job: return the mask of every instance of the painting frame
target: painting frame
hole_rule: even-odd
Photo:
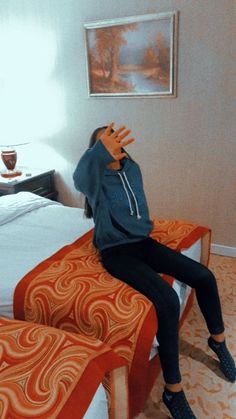
[[[84,24],[86,52],[88,97],[113,97],[136,98],[140,97],[159,98],[177,98],[177,57],[179,14],[178,10],[169,12],[141,15],[92,22]]]

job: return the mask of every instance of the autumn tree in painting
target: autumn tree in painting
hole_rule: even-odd
[[[156,54],[154,49],[152,47],[148,47],[147,49],[146,47],[144,58],[144,63],[145,67],[151,68],[156,67],[159,65],[159,62],[157,54]]]
[[[155,45],[146,48],[144,55],[143,66],[147,69],[146,74],[147,78],[158,81],[158,83],[167,84],[169,83],[170,65],[170,55],[169,57],[170,50],[166,45],[164,37],[162,33],[158,33],[156,36]]]
[[[124,91],[129,91],[133,87],[129,84],[119,78],[119,62],[120,50],[122,46],[128,44],[124,36],[123,37],[124,32],[135,29],[137,25],[135,24],[125,24],[127,25],[122,25],[96,29],[95,32],[95,46],[90,52],[89,56],[91,72],[91,76],[92,90],[97,91],[101,89],[107,91],[111,90]]]
[[[160,65],[161,70],[163,74],[166,78],[169,78],[170,72],[170,51],[168,47],[166,47],[165,42],[165,40],[162,34],[158,32],[157,36],[156,41],[158,49],[158,57]]]

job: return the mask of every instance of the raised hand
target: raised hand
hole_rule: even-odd
[[[123,126],[122,126],[114,131],[113,132],[113,127],[114,123],[112,123],[108,125],[108,126],[99,137],[103,144],[114,159],[115,160],[120,160],[126,156],[126,153],[121,150],[123,148],[129,144],[135,141],[135,139],[133,138],[129,138],[125,140],[124,139],[130,134],[131,130],[125,128],[127,127]]]

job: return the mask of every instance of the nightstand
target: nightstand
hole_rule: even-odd
[[[54,174],[55,170],[32,169],[26,168],[20,168],[22,171],[22,175],[15,178],[7,179],[0,176],[0,196],[10,194],[14,194],[18,192],[25,191],[31,192],[36,194],[53,200],[57,200],[57,192],[55,188],[54,181]]]

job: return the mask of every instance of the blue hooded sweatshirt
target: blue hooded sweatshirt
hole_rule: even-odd
[[[93,147],[89,149],[84,153],[79,162],[73,175],[74,182],[76,189],[86,195],[93,212],[93,217],[95,225],[93,240],[94,245],[100,250],[126,243],[136,242],[145,239],[149,234],[152,229],[152,223],[149,217],[148,208],[143,188],[142,176],[139,166],[133,161],[126,157],[121,160],[121,170],[112,170],[106,167],[109,163],[114,162],[113,158],[99,139]]]

